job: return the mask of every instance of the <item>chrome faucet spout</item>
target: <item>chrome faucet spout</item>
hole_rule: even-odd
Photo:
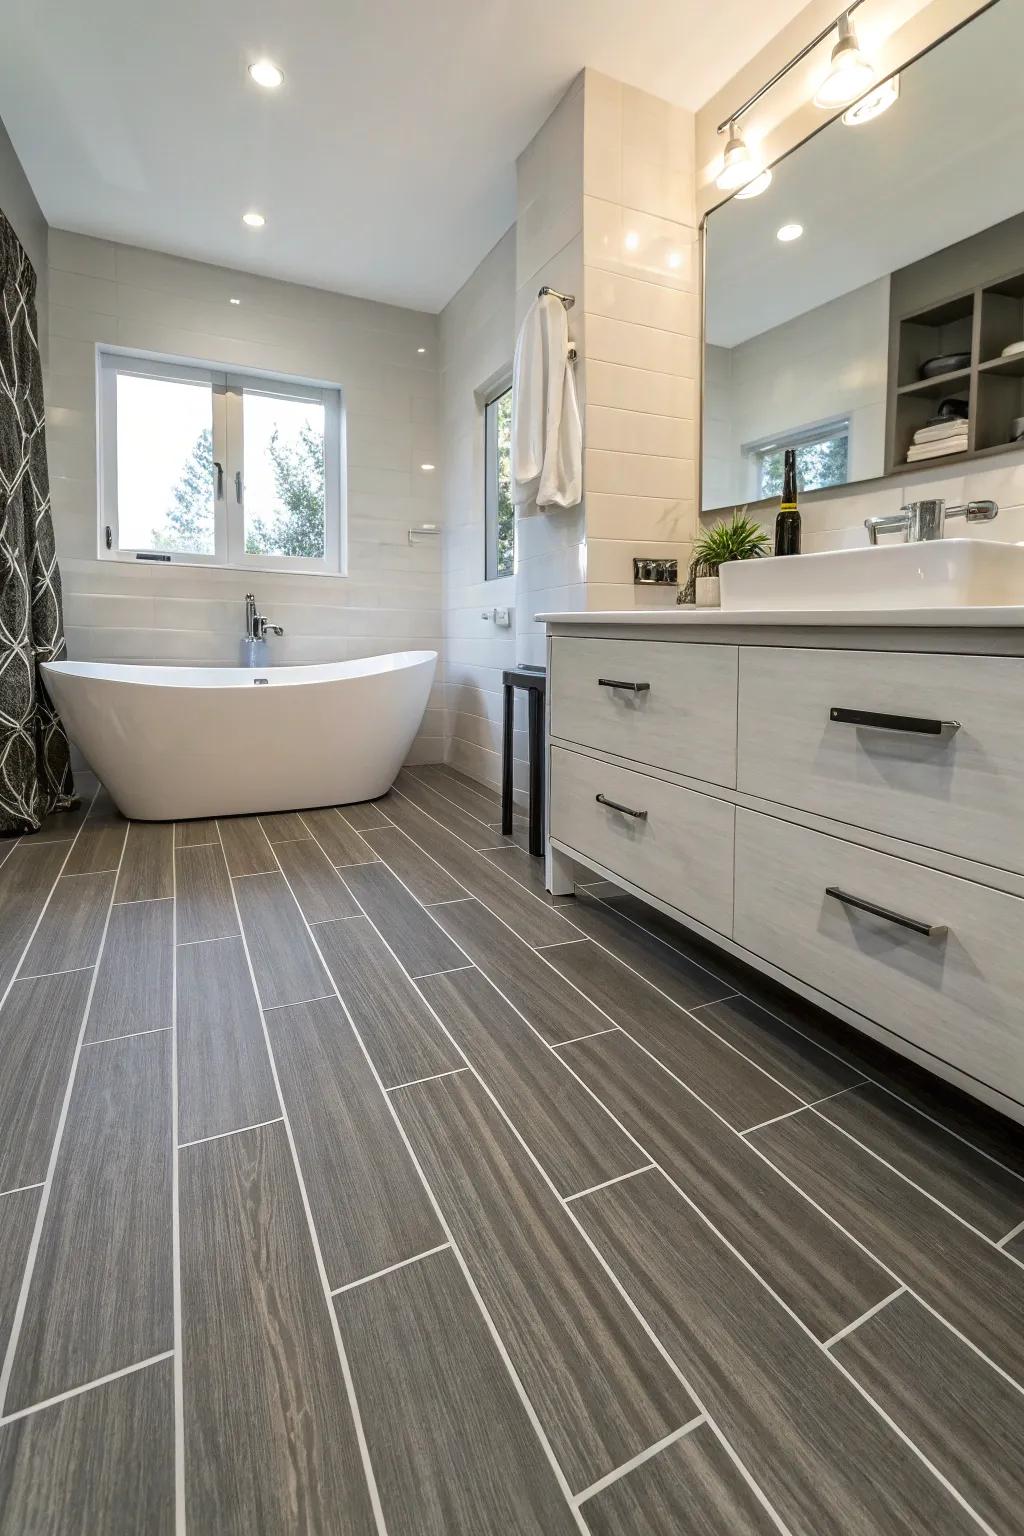
[[[285,632],[282,626],[272,623],[262,614],[258,612],[254,595],[247,592],[246,597],[245,633],[244,640],[265,642],[268,634],[283,636]]]

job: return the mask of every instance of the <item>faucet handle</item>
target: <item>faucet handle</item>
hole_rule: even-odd
[[[987,521],[993,520],[998,514],[999,508],[995,501],[987,499],[969,501],[964,504],[952,507],[946,509],[946,517],[957,516],[963,516],[968,523]]]

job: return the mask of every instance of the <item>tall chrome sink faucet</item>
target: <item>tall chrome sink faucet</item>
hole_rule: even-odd
[[[243,638],[247,641],[266,641],[268,634],[279,636],[285,634],[282,626],[270,623],[264,615],[258,612],[254,595],[247,592],[245,600],[246,604],[245,633]]]
[[[870,543],[876,546],[879,533],[902,531],[904,542],[915,542],[939,540],[943,538],[946,518],[962,517],[969,523],[993,520],[998,514],[998,504],[990,500],[978,500],[959,505],[948,507],[942,497],[910,503],[896,513],[876,516],[864,519]]]

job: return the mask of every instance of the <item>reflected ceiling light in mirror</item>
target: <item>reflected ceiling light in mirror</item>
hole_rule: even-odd
[[[247,226],[254,229],[264,227],[266,220],[262,214],[255,211],[249,211],[243,214],[242,219],[243,223]]]
[[[248,72],[254,83],[266,89],[276,89],[282,84],[284,76],[280,68],[267,59],[262,59],[252,63],[248,67]]]
[[[766,169],[758,174],[735,194],[738,199],[748,199],[761,195],[768,188],[772,181],[772,173],[771,169]]]
[[[853,24],[848,11],[839,16],[838,24],[838,40],[832,52],[830,70],[820,84],[814,96],[815,105],[822,108],[836,108],[854,102],[869,89],[875,78],[875,69],[859,48]]]
[[[733,192],[746,185],[760,174],[752,158],[748,147],[735,122],[728,123],[729,135],[725,148],[722,166],[716,178],[716,185],[721,191]]]
[[[777,240],[783,243],[790,243],[800,238],[804,232],[803,226],[798,223],[788,223],[780,227],[777,232]]]
[[[844,112],[842,118],[843,123],[852,126],[858,126],[874,119],[889,109],[899,99],[900,83],[900,75],[895,75],[867,94]]]

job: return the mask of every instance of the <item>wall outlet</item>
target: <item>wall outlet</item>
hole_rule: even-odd
[[[496,607],[491,610],[483,610],[481,617],[486,620],[493,620],[496,627],[505,628],[511,627],[511,610],[506,607],[501,608]]]

